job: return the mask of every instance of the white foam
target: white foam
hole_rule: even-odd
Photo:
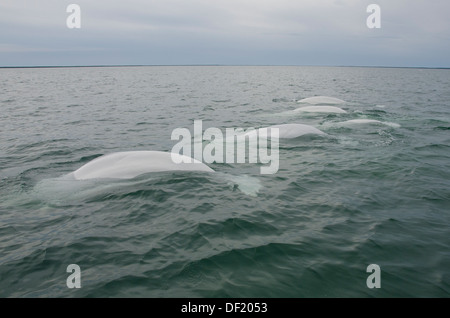
[[[219,174],[226,180],[231,184],[229,185],[237,185],[238,189],[243,193],[250,196],[255,197],[256,197],[258,193],[262,186],[262,185],[259,179],[246,175],[237,176],[233,175]]]

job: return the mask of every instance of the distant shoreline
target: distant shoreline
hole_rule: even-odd
[[[374,68],[417,69],[437,69],[450,70],[450,67],[437,67],[415,66],[376,66],[354,65],[262,65],[251,65],[241,64],[243,65],[233,64],[179,64],[181,65],[174,64],[160,65],[154,64],[156,65],[72,65],[50,66],[42,66],[38,65],[34,66],[0,66],[0,69],[21,69],[44,68],[96,68],[119,67],[190,67],[194,66],[203,67],[218,67],[216,66],[223,67],[340,67],[363,68]]]

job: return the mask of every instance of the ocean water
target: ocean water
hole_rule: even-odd
[[[432,69],[357,68],[327,67],[155,66],[147,67],[0,69],[0,297],[450,297],[450,70]],[[314,126],[328,135],[280,140],[278,173],[260,175],[261,164],[208,163],[218,174],[190,171],[149,173],[128,180],[60,181],[62,177],[101,155],[124,151],[147,150],[170,151],[176,142],[170,138],[175,127],[193,129],[194,120],[202,120],[204,128],[244,128],[296,123]],[[309,106],[296,101],[313,96],[327,96],[345,100],[338,106],[346,113],[320,113],[292,112],[298,107]],[[69,264],[78,264],[81,270],[81,288],[69,289],[67,283]],[[381,288],[367,288],[369,264],[379,264]],[[246,187],[253,189],[253,196],[241,190]]]

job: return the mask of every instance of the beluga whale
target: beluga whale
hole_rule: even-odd
[[[246,136],[251,137],[257,133],[260,137],[270,138],[270,133],[267,132],[275,128],[278,129],[280,139],[292,139],[300,137],[306,135],[315,135],[326,136],[327,134],[316,128],[312,126],[303,124],[281,124],[257,129],[257,130],[246,133]]]
[[[333,106],[303,106],[305,107],[301,107],[294,110],[294,112],[298,112],[315,113],[347,113],[346,111],[341,108]]]
[[[345,102],[344,100],[332,97],[324,96],[315,96],[313,97],[305,98],[297,101],[297,103],[302,104],[307,104],[313,106],[305,106],[295,109],[294,112],[317,113],[346,113],[346,111],[340,108],[332,105],[344,104]]]
[[[215,172],[205,164],[197,160],[180,154],[158,151],[129,151],[127,152],[118,152],[101,156],[89,162],[70,174],[77,180],[102,179],[130,179],[146,173],[168,171],[194,171]],[[174,159],[178,159],[177,164]]]
[[[305,98],[297,101],[297,103],[304,103],[312,105],[332,105],[341,104],[345,103],[345,101],[341,99],[327,96],[315,96],[313,97]]]
[[[165,179],[164,172],[185,172],[206,173],[206,179],[215,178],[220,181],[224,181],[234,189],[235,187],[243,193],[250,196],[256,196],[262,186],[259,179],[245,175],[233,175],[217,172],[204,163],[188,156],[173,152],[153,151],[126,151],[106,154],[96,158],[83,165],[74,171],[56,178],[44,179],[37,183],[33,190],[34,194],[40,199],[56,202],[78,201],[113,192],[123,188],[131,188],[144,186],[150,180]]]

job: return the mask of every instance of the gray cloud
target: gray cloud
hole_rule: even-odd
[[[72,31],[66,27],[66,7],[70,2],[65,3],[59,0],[1,0],[0,5],[0,65],[51,65],[55,63],[68,65],[81,64],[291,64],[351,65],[358,64],[404,66],[450,66],[450,23],[446,15],[450,10],[450,2],[443,0],[426,1],[422,0],[318,0],[314,1],[290,0],[140,0],[121,1],[101,0],[74,0],[82,9],[82,29]],[[378,3],[382,11],[382,29],[368,29],[366,25],[367,13],[366,8],[369,3]]]

